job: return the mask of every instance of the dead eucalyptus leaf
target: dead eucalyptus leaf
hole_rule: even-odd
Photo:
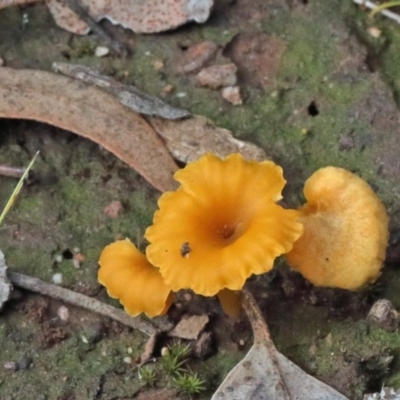
[[[185,163],[191,162],[197,159],[202,155],[209,152],[213,153],[220,157],[225,157],[232,153],[240,153],[247,159],[258,161],[269,159],[263,149],[251,143],[235,139],[230,131],[226,129],[217,127],[208,119],[202,116],[195,115],[190,118],[174,121],[170,121],[155,117],[148,117],[146,118],[157,132],[165,141],[166,145],[174,157],[176,159]]]
[[[142,92],[133,85],[125,85],[108,76],[102,75],[94,69],[84,66],[72,64],[53,62],[53,71],[60,72],[64,75],[81,80],[88,84],[94,85],[115,96],[122,104],[139,113],[148,115],[159,116],[168,119],[177,119],[186,117],[190,114],[185,110],[173,107],[156,97],[148,95]]]
[[[5,258],[4,255],[0,249],[0,311],[1,311],[5,303],[9,298],[12,290],[12,286],[7,276],[7,266],[5,262]]]
[[[90,139],[108,150],[132,167],[160,191],[174,190],[177,185],[173,178],[173,174],[178,168],[163,142],[151,126],[138,114],[124,106],[113,96],[101,90],[73,79],[47,72],[32,70],[19,70],[2,67],[0,73],[0,118],[13,118],[34,120],[51,124]]]
[[[248,291],[244,289],[243,298],[243,304],[252,326],[254,334],[254,344],[243,360],[233,368],[210,400],[272,400],[284,399],[293,400],[349,400],[332,388],[307,374],[284,356],[277,351],[270,337],[269,330],[253,297]]]
[[[173,29],[190,21],[201,23],[205,22],[208,18],[213,4],[213,0],[114,0],[80,0],[79,4],[96,22],[107,18],[111,23],[120,25],[137,33],[154,33]],[[78,34],[87,34],[91,28],[73,11],[64,3],[57,0],[45,0],[47,5],[57,24],[61,27],[71,32]]]

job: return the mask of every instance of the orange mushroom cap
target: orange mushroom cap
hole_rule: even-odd
[[[337,287],[345,289],[354,290],[375,281],[379,275],[385,257],[385,253],[388,240],[388,217],[384,206],[371,188],[364,180],[347,170],[334,167],[326,167],[315,172],[305,183],[304,192],[307,202],[300,210],[302,214],[301,221],[304,225],[304,232],[300,239],[295,243],[293,248],[286,256],[288,264],[317,286]]]
[[[199,294],[211,297],[223,289],[240,290],[248,277],[252,274],[260,274],[270,270],[276,257],[290,250],[302,232],[302,225],[298,222],[299,212],[294,210],[286,210],[274,203],[281,198],[281,192],[286,182],[283,177],[282,169],[271,161],[257,162],[244,160],[240,154],[233,154],[223,159],[211,154],[207,154],[177,172],[174,177],[181,185],[177,191],[164,193],[158,201],[159,209],[154,216],[153,225],[146,229],[145,236],[150,243],[146,251],[148,259],[159,268],[165,282],[174,292],[187,287]]]
[[[168,310],[173,300],[173,296],[170,288],[166,286],[160,274],[158,269],[151,265],[143,254],[133,245],[129,239],[118,241],[113,243],[104,248],[99,259],[100,268],[98,274],[98,279],[101,284],[105,286],[110,297],[118,299],[124,307],[126,312],[131,315],[136,316],[143,312],[150,317],[163,314]]]

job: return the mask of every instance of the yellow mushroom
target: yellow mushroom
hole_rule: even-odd
[[[364,180],[347,170],[334,167],[326,167],[315,172],[306,182],[304,192],[307,202],[300,210],[302,214],[300,220],[304,226],[304,232],[293,248],[286,256],[289,265],[299,272],[312,283],[318,286],[335,287],[352,290],[357,289],[375,281],[379,276],[384,259],[388,238],[388,217],[384,206],[372,189]]]
[[[117,241],[105,247],[101,254],[99,261],[100,267],[98,274],[98,279],[100,283],[106,287],[108,295],[113,298],[119,299],[128,314],[136,316],[143,312],[148,316],[152,317],[166,313],[173,301],[173,295],[170,288],[165,284],[160,274],[158,269],[151,265],[143,254],[131,243],[129,239]]]
[[[287,210],[275,203],[281,199],[281,192],[286,182],[283,177],[282,168],[270,161],[257,162],[244,160],[240,154],[233,154],[223,159],[211,154],[207,154],[177,172],[174,177],[181,185],[177,191],[164,193],[158,201],[159,209],[154,216],[153,225],[146,229],[145,237],[150,243],[146,251],[149,261],[159,268],[167,286],[174,291],[188,288],[201,295],[212,296],[225,289],[240,290],[249,276],[253,274],[260,274],[270,270],[276,257],[289,251],[302,232],[302,225],[298,222],[299,212],[295,210]],[[227,292],[222,292],[220,298],[228,298]]]

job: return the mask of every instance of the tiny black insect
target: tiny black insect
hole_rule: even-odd
[[[190,256],[189,255],[191,251],[191,249],[189,245],[189,242],[184,242],[181,247],[180,250],[181,256],[186,258]]]

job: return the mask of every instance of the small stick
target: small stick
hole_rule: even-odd
[[[0,9],[11,6],[20,5],[38,2],[40,2],[43,0],[0,0]]]
[[[136,329],[148,336],[151,336],[160,330],[149,321],[145,321],[138,317],[131,317],[123,311],[114,307],[84,295],[43,281],[39,279],[7,270],[7,276],[12,284],[27,290],[51,297],[85,309],[112,319],[132,328]]]
[[[395,21],[400,24],[400,15],[397,14],[388,10],[385,9],[380,11],[381,14]],[[379,6],[371,1],[365,0],[353,0],[354,3],[364,6],[372,10],[373,10]]]
[[[0,165],[0,175],[5,176],[17,178],[21,178],[22,177],[24,173],[26,168],[24,167],[13,167],[5,165]]]
[[[103,41],[104,41],[120,55],[125,57],[128,53],[126,48],[115,40],[95,21],[92,18],[84,8],[79,4],[79,0],[62,0],[61,2],[70,9],[74,12],[88,25],[91,30],[100,36]]]

